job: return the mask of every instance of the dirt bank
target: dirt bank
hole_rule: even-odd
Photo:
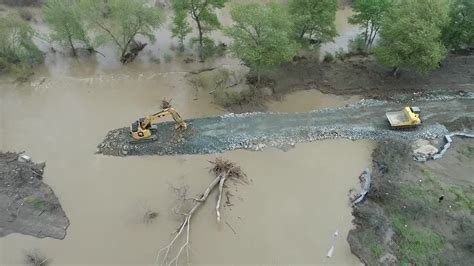
[[[400,104],[381,101],[363,101],[349,107],[326,109],[304,113],[252,113],[202,118],[187,120],[190,125],[186,132],[176,132],[173,123],[163,123],[157,124],[157,141],[138,144],[130,144],[129,127],[112,130],[98,147],[98,152],[107,155],[121,156],[130,155],[150,155],[197,154],[218,153],[238,149],[247,149],[258,150],[267,147],[287,148],[292,146],[296,143],[338,138],[379,140],[390,139],[413,141],[420,138],[431,139],[442,137],[449,131],[441,123],[467,116],[474,112],[474,100],[468,96],[464,98],[439,99],[427,99],[413,103],[423,110],[423,125],[411,131],[397,131],[390,129],[384,115],[386,111],[401,109]]]
[[[44,168],[46,164],[36,164],[30,161],[19,158],[19,155],[15,153],[6,153],[0,152],[0,237],[15,233],[30,235],[40,238],[49,237],[59,239],[64,239],[69,222],[57,198],[51,188],[42,182]]]
[[[368,265],[389,265],[400,264],[423,265],[470,265],[474,259],[474,182],[472,175],[474,168],[474,142],[470,140],[456,139],[453,146],[441,160],[418,163],[411,159],[411,148],[407,144],[394,142],[379,144],[373,155],[373,183],[368,195],[368,200],[353,209],[355,229],[351,230],[348,237],[352,252]]]
[[[283,95],[292,90],[317,89],[324,93],[358,95],[369,98],[384,99],[403,93],[415,93],[420,94],[440,90],[474,90],[474,55],[449,55],[440,68],[424,76],[411,71],[402,71],[399,77],[391,76],[391,70],[376,63],[372,57],[353,56],[343,62],[327,63],[320,63],[313,60],[302,60],[284,65],[274,72],[266,74],[268,77],[276,81],[274,91],[276,95]]]

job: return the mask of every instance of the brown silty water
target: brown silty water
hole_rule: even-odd
[[[156,112],[163,97],[173,98],[172,103],[184,118],[224,114],[224,110],[212,103],[212,96],[187,83],[185,72],[208,66],[196,63],[186,64],[176,58],[171,62],[158,65],[147,63],[146,52],[134,63],[124,66],[117,64],[112,50],[105,49],[106,58],[71,59],[59,54],[48,55],[45,67],[38,68],[32,82],[20,85],[11,83],[11,77],[0,78],[0,150],[25,151],[36,161],[46,161],[45,181],[54,190],[71,222],[66,240],[41,239],[15,234],[0,239],[0,265],[13,265],[23,263],[24,250],[38,249],[51,259],[51,265],[82,264],[94,265],[115,264],[150,264],[154,262],[157,250],[170,241],[170,234],[179,226],[180,218],[171,211],[177,202],[171,186],[189,186],[189,196],[201,193],[211,180],[208,161],[220,155],[239,163],[252,181],[250,185],[230,185],[233,206],[224,208],[221,225],[216,222],[212,197],[207,205],[197,213],[193,221],[191,234],[192,248],[191,261],[198,264],[311,263],[360,264],[351,253],[345,239],[352,220],[347,194],[349,189],[358,185],[357,175],[370,164],[372,144],[364,141],[353,142],[345,140],[301,144],[286,152],[272,149],[261,152],[237,151],[219,155],[120,158],[95,155],[95,147],[109,130],[127,125],[139,117]],[[304,111],[327,106],[328,100],[315,91],[291,94],[286,100],[270,104],[270,109],[276,111]],[[143,222],[143,215],[149,210],[158,212],[158,217],[150,225]],[[335,241],[335,249],[333,258],[326,258],[333,234],[338,229],[339,235]],[[236,63],[234,59],[224,58],[206,64],[213,65]],[[333,97],[330,106],[345,105],[349,99]]]

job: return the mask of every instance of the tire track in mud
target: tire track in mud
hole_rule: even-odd
[[[120,156],[137,155],[162,155],[219,153],[237,149],[261,150],[266,147],[286,148],[297,143],[327,139],[344,138],[355,140],[361,139],[378,140],[391,139],[411,141],[422,138],[427,139],[443,138],[448,131],[443,123],[462,117],[474,117],[474,97],[468,97],[460,98],[448,97],[420,100],[411,104],[421,107],[423,124],[416,129],[404,131],[391,130],[385,117],[385,112],[402,109],[403,105],[384,101],[364,100],[354,105],[340,108],[331,108],[303,113],[261,113],[231,114],[221,116],[192,119],[187,120],[189,127],[185,132],[179,132],[174,130],[174,123],[168,122],[157,124],[158,130],[158,141],[136,144],[130,144],[129,128],[127,127],[110,131],[98,148],[97,152],[106,155]]]

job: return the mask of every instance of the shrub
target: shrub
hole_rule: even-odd
[[[173,57],[171,54],[167,53],[165,55],[164,53],[164,57],[163,55],[165,63],[170,63],[172,61]]]
[[[334,55],[328,52],[326,52],[324,56],[324,57],[323,61],[327,63],[330,63],[334,61]]]
[[[346,52],[341,48],[340,47],[338,51],[336,51],[335,56],[335,58],[341,61],[344,61],[346,57]]]
[[[237,92],[226,89],[217,89],[213,94],[215,103],[220,105],[224,107],[228,107],[232,105],[238,104],[242,102],[243,98],[241,94]]]
[[[348,46],[349,52],[353,54],[364,54],[367,52],[364,38],[360,34],[355,37],[355,38],[350,40]]]
[[[0,17],[0,72],[8,72],[16,74],[23,78],[27,78],[32,72],[32,65],[41,62],[43,59],[43,55],[34,43],[33,39],[35,32],[31,26],[20,18],[18,14],[11,14],[4,17]]]

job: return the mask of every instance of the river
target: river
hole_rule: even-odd
[[[71,222],[65,240],[41,239],[15,234],[0,239],[0,265],[22,264],[25,250],[39,249],[50,259],[51,265],[82,264],[92,265],[121,264],[135,265],[153,263],[157,250],[166,244],[171,234],[179,225],[179,218],[171,211],[177,203],[172,187],[188,186],[190,195],[200,193],[210,181],[208,160],[222,156],[238,163],[252,181],[249,185],[230,185],[233,206],[224,208],[222,225],[216,223],[213,204],[208,204],[198,212],[193,221],[191,237],[192,247],[191,262],[198,264],[317,263],[360,264],[350,252],[346,238],[352,219],[347,196],[349,189],[357,186],[357,177],[369,164],[373,146],[371,142],[342,140],[300,144],[287,152],[271,149],[262,152],[236,151],[218,155],[119,158],[95,155],[96,146],[109,130],[127,125],[139,117],[156,112],[162,98],[173,98],[172,103],[184,118],[224,114],[225,110],[213,104],[211,95],[193,87],[187,82],[185,72],[207,66],[199,63],[184,64],[181,59],[189,55],[176,56],[170,63],[153,64],[147,61],[144,54],[136,62],[121,67],[111,56],[113,52],[105,49],[106,59],[100,56],[82,59],[70,59],[59,53],[48,54],[45,65],[37,68],[31,83],[11,84],[11,77],[0,77],[0,150],[25,151],[36,161],[47,163],[44,180],[54,190]],[[292,93],[281,101],[269,103],[269,110],[287,112],[304,111],[332,106],[342,106],[357,99],[322,94],[316,90]],[[147,210],[158,211],[158,217],[150,224],[144,223],[143,216]],[[340,233],[336,239],[334,257],[326,258],[333,234],[336,230]],[[169,47],[169,34],[163,32],[156,47]],[[236,63],[235,59],[225,57],[206,64],[216,65]]]

